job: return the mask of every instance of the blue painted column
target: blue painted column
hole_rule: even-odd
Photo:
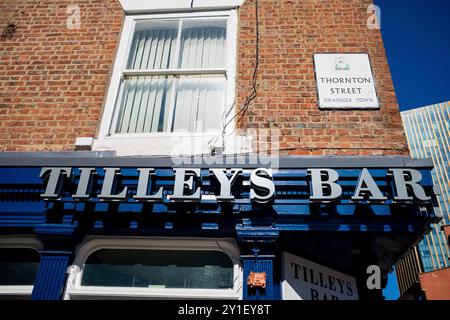
[[[238,240],[241,251],[241,258],[243,269],[243,300],[270,300],[279,299],[279,295],[277,291],[279,289],[278,285],[274,283],[274,274],[277,270],[274,269],[275,266],[276,250],[279,234],[278,230],[272,227],[254,227],[250,225],[246,225],[245,219],[242,225],[236,226]],[[250,288],[247,284],[248,275],[252,272],[266,272],[266,288]]]
[[[36,277],[32,294],[32,300],[61,300],[66,278],[66,272],[72,252],[58,251],[43,251],[41,254],[41,261]]]
[[[242,255],[241,258],[243,262],[243,273],[244,277],[243,290],[243,300],[274,300],[274,281],[273,272],[274,260],[275,256],[270,255],[258,256],[247,255]],[[266,288],[250,288],[247,284],[247,280],[249,275],[251,271],[256,272],[266,272]]]

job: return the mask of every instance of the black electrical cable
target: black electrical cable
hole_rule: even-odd
[[[245,114],[249,107],[251,103],[257,96],[257,78],[259,63],[259,13],[258,0],[255,0],[255,14],[256,36],[256,40],[255,65],[253,73],[252,82],[252,90],[250,94],[246,98],[242,108],[231,118],[228,122],[224,123],[226,116],[231,110],[235,105],[234,101],[222,114],[222,134],[221,132],[223,150],[225,147],[225,141],[224,137],[226,129],[231,122],[238,116],[240,116],[236,122],[237,125],[241,120]],[[210,145],[214,138],[214,144],[219,137],[211,138],[207,145]],[[233,131],[233,133],[236,129],[236,126]]]
[[[253,73],[252,82],[252,90],[250,94],[246,98],[243,107],[225,124],[223,131],[224,133],[226,128],[239,114],[239,117],[236,123],[238,123],[242,119],[249,107],[251,103],[257,96],[257,79],[259,63],[259,15],[258,0],[255,0],[255,7],[256,41],[255,64]],[[234,106],[234,103],[231,105]]]
[[[246,101],[244,104],[244,106],[239,113],[242,113],[237,121],[238,124],[239,122],[245,114],[249,107],[251,102],[257,97],[257,78],[259,63],[259,17],[258,0],[255,0],[255,8],[256,30],[256,41],[255,66],[252,80],[252,92],[248,97],[247,95]]]

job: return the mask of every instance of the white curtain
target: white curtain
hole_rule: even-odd
[[[127,77],[123,82],[123,91],[116,129],[116,133],[143,133],[182,130],[193,132],[202,132],[209,129],[219,129],[224,101],[225,79],[224,75],[204,75],[180,76],[176,77],[171,76],[135,76]],[[225,20],[192,20],[184,21],[179,44],[180,50],[176,53],[178,27],[172,23],[168,22],[169,28],[154,28],[136,32],[133,41],[127,66],[128,69],[141,69],[145,70],[166,69],[192,69],[225,68],[225,55],[226,31]]]
[[[193,68],[221,68],[225,67],[225,50],[226,30],[225,26],[215,25],[217,26],[196,26],[200,23],[190,22],[186,22],[185,21],[181,39],[181,52],[178,66],[184,69]],[[208,22],[202,22],[205,24]]]
[[[169,112],[173,78],[161,76],[134,76],[127,78],[124,82],[124,86],[122,104],[117,125],[116,133],[137,133],[160,132],[167,131],[169,123]]]
[[[185,130],[191,132],[203,132],[207,130],[220,129],[221,113],[224,100],[224,93],[225,79],[211,76],[194,76],[190,77],[183,77],[178,79],[174,118],[173,123],[173,130]]]
[[[166,69],[170,67],[173,60],[176,49],[177,26],[167,29],[145,30],[136,32],[131,50],[127,69]]]

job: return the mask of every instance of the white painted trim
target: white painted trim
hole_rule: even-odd
[[[23,285],[25,286],[0,286],[0,298],[3,296],[7,296],[10,298],[22,297],[26,298],[27,297],[31,297],[33,286],[27,286]]]
[[[27,249],[31,249],[35,250],[39,253],[44,247],[43,243],[38,239],[33,237],[23,236],[0,236],[0,248]],[[17,297],[21,297],[25,298],[32,295],[33,286],[27,285],[8,285],[6,286],[0,286],[0,296],[8,296],[12,298]]]
[[[191,143],[201,148],[195,148],[195,154],[189,148],[181,153],[174,153],[172,149],[167,146],[174,146],[173,137],[209,137],[208,141],[221,139],[221,132],[193,133],[162,132],[141,134],[110,134],[112,127],[116,124],[118,111],[115,109],[121,96],[121,79],[123,75],[130,71],[126,69],[126,65],[137,21],[156,19],[185,18],[206,18],[223,17],[227,18],[227,62],[225,70],[206,70],[206,72],[226,72],[226,84],[225,101],[221,115],[226,110],[230,110],[226,118],[225,123],[233,117],[235,113],[234,103],[235,97],[237,52],[237,39],[238,25],[237,13],[236,9],[221,11],[157,14],[151,14],[136,16],[126,16],[124,22],[118,49],[106,98],[97,139],[93,140],[92,151],[116,151],[118,155],[126,156],[137,155],[183,155],[206,154],[210,152],[208,142],[203,146],[202,142],[194,139]],[[235,124],[231,121],[226,133],[233,132]],[[172,70],[160,72],[174,72]],[[134,71],[139,73],[148,71]]]
[[[162,1],[148,0],[118,0],[126,14],[139,14],[151,12],[185,11],[198,10],[210,10],[225,9],[236,8],[242,5],[245,0],[166,0]]]
[[[201,132],[195,132],[177,131],[172,132],[166,132],[144,133],[118,133],[105,138],[109,140],[117,140],[127,138],[125,139],[146,138],[150,138],[148,139],[162,137],[168,138],[166,137],[189,137],[187,138],[194,137],[209,137],[219,135],[221,131]]]
[[[149,299],[234,299],[241,299],[242,293],[243,274],[239,256],[240,252],[234,239],[217,239],[171,238],[117,237],[110,236],[106,237],[86,237],[84,241],[76,248],[76,257],[72,266],[67,269],[69,274],[64,295],[64,300],[75,299],[140,299],[144,298]],[[135,249],[158,250],[210,250],[222,252],[228,255],[234,264],[234,285],[232,289],[184,289],[150,288],[106,287],[91,287],[81,285],[84,265],[87,259],[93,252],[104,248],[113,249]]]
[[[206,74],[213,75],[227,75],[227,69],[170,69],[156,70],[158,69],[150,70],[141,69],[139,70],[127,70],[123,71],[123,76],[141,76],[164,75],[202,75]]]
[[[132,33],[134,22],[132,17],[126,16],[124,20],[122,31],[120,38],[119,45],[113,68],[113,69],[103,112],[98,135],[100,139],[107,136],[111,125],[111,121],[113,117],[114,109],[120,86],[122,69],[126,62],[126,58],[127,48],[132,38]],[[95,150],[95,138],[94,140],[93,150]]]
[[[75,142],[75,146],[76,150],[83,150],[81,149],[91,150],[92,148],[93,143],[94,139],[93,137],[77,137]]]
[[[234,117],[235,113],[236,87],[237,60],[238,60],[237,54],[238,30],[238,19],[236,10],[231,10],[231,12],[228,20],[227,31],[227,70],[229,71],[227,74],[227,88],[225,104],[222,114],[229,109],[228,114],[225,119],[225,124]],[[229,126],[225,132],[225,134],[229,134],[235,131],[235,121],[231,121]]]
[[[197,133],[175,132],[173,133],[156,133],[150,136],[146,134],[132,134],[128,135],[124,134],[111,136],[104,139],[96,139],[94,142],[94,150],[99,151],[115,151],[117,156],[132,156],[136,155],[145,156],[177,156],[210,155],[212,146],[221,146],[221,132],[209,133]],[[234,134],[225,136],[225,147],[224,154],[243,154],[252,152],[252,147],[250,143],[246,142],[250,138]]]
[[[146,156],[150,155],[157,156],[184,156],[209,154],[208,143],[210,140],[220,136],[219,132],[215,135],[201,134],[189,134],[183,132],[179,133],[156,133],[150,136],[143,134],[116,135],[102,139],[98,139],[94,141],[94,150],[99,151],[115,151],[117,156],[132,156],[137,155]]]
[[[79,300],[118,299],[122,300],[135,299],[150,299],[154,300],[161,299],[181,299],[192,300],[196,299],[211,300],[241,300],[241,295],[235,294],[231,289],[229,293],[222,290],[215,292],[214,290],[198,289],[158,289],[136,288],[104,287],[85,287],[75,290],[71,290],[68,294],[65,300]]]
[[[133,20],[138,21],[154,19],[161,19],[194,18],[213,19],[219,17],[229,17],[231,10],[223,10],[221,11],[213,11],[191,12],[183,12],[161,13],[154,13],[142,15],[132,15],[126,16],[132,18]]]

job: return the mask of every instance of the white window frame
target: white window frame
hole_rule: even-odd
[[[39,254],[43,250],[44,246],[42,242],[39,239],[31,237],[26,237],[2,236],[0,239],[0,248],[5,249],[31,249],[35,250]],[[6,296],[14,298],[30,298],[33,290],[34,285],[7,285],[1,286],[0,284],[0,299],[2,296]]]
[[[106,98],[98,134],[98,138],[94,140],[93,150],[114,150],[122,146],[126,148],[130,143],[148,146],[155,143],[160,145],[158,154],[167,154],[168,145],[174,137],[196,137],[200,138],[221,136],[222,130],[215,132],[163,132],[141,133],[131,133],[121,134],[112,132],[117,121],[116,116],[120,107],[119,100],[121,96],[121,79],[126,69],[129,53],[133,40],[136,23],[145,20],[191,18],[227,18],[226,65],[225,69],[208,71],[215,72],[219,71],[226,76],[225,103],[222,107],[221,116],[225,110],[229,112],[225,117],[225,123],[230,122],[226,129],[226,133],[234,133],[235,125],[233,119],[235,112],[233,105],[235,100],[236,66],[237,54],[237,33],[238,25],[236,8],[223,11],[208,11],[158,14],[134,15],[127,15],[125,18]],[[194,70],[183,70],[182,74],[199,74]],[[175,73],[173,69],[154,72],[160,74],[166,72],[170,74]],[[118,154],[126,155],[126,153],[118,151]],[[132,74],[137,74],[143,71],[136,71]],[[176,73],[180,74],[179,69]]]
[[[89,237],[76,249],[76,257],[72,266],[68,268],[68,276],[64,296],[64,300],[82,299],[83,300],[98,299],[217,299],[238,300],[242,298],[243,271],[239,258],[240,252],[236,243],[233,239],[204,239],[182,238],[140,238],[118,237]],[[119,249],[166,250],[215,251],[227,254],[232,261],[233,265],[233,288],[227,289],[196,289],[174,288],[148,288],[126,287],[82,286],[81,283],[85,263],[91,254],[102,249]]]
[[[151,12],[183,11],[202,10],[212,10],[234,8],[241,6],[246,0],[172,0],[157,1],[129,0],[119,0],[119,2],[126,13],[139,14]]]

